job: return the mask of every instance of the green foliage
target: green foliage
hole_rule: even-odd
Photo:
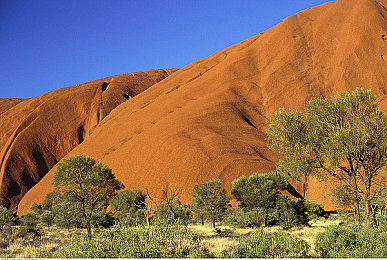
[[[232,194],[236,200],[240,202],[239,208],[242,208],[245,214],[240,213],[230,217],[237,217],[236,221],[242,221],[242,225],[248,224],[248,226],[274,223],[278,223],[285,228],[307,224],[308,220],[306,213],[308,210],[305,200],[299,200],[296,202],[281,194],[280,191],[286,188],[288,184],[286,175],[279,172],[274,172],[269,174],[261,174],[255,173],[248,178],[243,176],[233,181],[232,186]]]
[[[355,197],[350,185],[346,184],[342,184],[337,187],[333,189],[329,192],[332,197],[333,201],[337,206],[345,208],[351,208],[353,205],[354,201],[354,197]]]
[[[82,219],[82,223],[87,230],[90,237],[91,234],[91,220],[93,213],[97,212],[108,205],[109,199],[113,197],[117,191],[123,188],[123,184],[119,181],[108,167],[99,162],[95,161],[92,157],[84,155],[74,155],[59,164],[54,176],[54,186],[62,193],[60,195],[65,202],[69,202],[71,204],[62,204],[62,206],[71,206],[64,210],[68,212],[71,210],[73,214],[79,215]]]
[[[209,180],[208,182],[204,183],[199,186],[195,185],[193,192],[192,198],[192,202],[195,206],[193,207],[198,214],[202,214],[211,220],[213,226],[215,229],[215,224],[217,220],[222,220],[225,213],[227,209],[227,206],[230,200],[230,197],[225,190],[221,188],[221,184],[220,180]]]
[[[320,216],[324,215],[325,211],[323,205],[314,203],[307,200],[302,200],[303,204],[303,206],[306,210],[307,213],[308,211],[308,215],[315,214],[318,216]]]
[[[7,226],[15,224],[17,220],[17,217],[10,211],[6,208],[2,206],[0,206],[0,231],[1,231]]]
[[[375,230],[371,229],[368,230],[363,227],[356,225],[344,229],[338,226],[331,226],[324,232],[318,235],[315,242],[317,252],[319,253],[320,257],[329,258],[387,258],[387,233],[379,233]]]
[[[158,205],[156,210],[154,212],[154,218],[159,219],[170,220],[174,220],[178,219],[187,224],[192,218],[192,214],[191,210],[190,205],[186,203],[182,204],[179,200],[175,200],[172,204],[173,210],[174,213],[172,214],[170,207],[167,203],[162,203]]]
[[[142,191],[136,190],[125,190],[118,192],[109,202],[113,212],[118,213],[130,214],[134,216],[137,211],[144,208],[144,204],[146,196]]]
[[[279,191],[285,189],[288,184],[285,175],[277,172],[267,174],[260,174],[256,173],[252,174],[249,178],[243,176],[233,181],[232,186],[232,194],[235,199],[240,202],[239,206],[246,211],[248,211],[258,207],[267,210],[272,208],[275,203],[276,199],[280,193]]]
[[[377,215],[375,216],[374,225],[375,229],[379,231],[380,232],[387,233],[387,215]]]
[[[126,227],[140,225],[144,223],[146,221],[144,213],[145,209],[141,209],[137,211],[134,216],[131,214],[125,214],[123,213],[114,215],[116,216],[118,221],[116,223],[119,225]]]
[[[146,195],[142,191],[138,190],[124,190],[119,192],[111,198],[109,202],[112,209],[116,217],[120,220],[121,224],[129,225],[130,226],[135,225],[141,223],[145,220],[143,210],[145,210],[145,203]]]
[[[255,208],[251,210],[246,212],[242,211],[236,211],[230,214],[226,215],[226,216],[222,222],[222,224],[230,226],[239,228],[254,227],[259,227],[263,225],[264,225],[265,217],[265,210],[261,208]]]
[[[54,222],[58,227],[70,229],[71,228],[79,228],[84,226],[82,221],[84,221],[82,217],[75,208],[75,206],[72,202],[72,201],[67,199],[64,194],[62,195],[57,197],[52,207],[52,211],[54,216]]]
[[[371,199],[385,190],[386,182],[385,170],[387,165],[387,118],[375,103],[376,97],[372,95],[370,90],[357,89],[350,93],[344,93],[335,98],[328,100],[317,97],[309,101],[304,114],[297,111],[286,111],[282,109],[275,112],[270,120],[267,138],[269,146],[283,156],[278,165],[278,169],[288,172],[296,177],[299,173],[312,174],[323,179],[327,176],[331,176],[351,188],[353,206],[356,213],[356,218],[359,219],[359,203],[363,198],[367,225],[370,212],[369,204]]]
[[[115,219],[112,213],[109,212],[107,213],[100,211],[96,211],[98,212],[94,212],[91,219],[91,225],[94,227],[101,227],[106,228],[110,227],[114,225]]]
[[[304,204],[305,200],[301,199],[295,201],[290,199],[285,195],[279,195],[276,200],[275,206],[273,210],[270,215],[272,221],[277,222],[285,229],[288,229],[296,226],[307,225],[308,223],[307,209]]]
[[[72,237],[70,244],[66,247],[61,248],[53,254],[45,257],[74,258],[198,258],[213,257],[209,250],[201,244],[201,237],[188,229],[187,227],[179,225],[170,225],[163,222],[158,222],[150,227],[136,228],[124,228],[119,226],[108,229],[95,230],[93,240],[89,240],[85,236],[77,234]]]
[[[20,218],[20,222],[21,228],[18,235],[22,237],[24,237],[29,234],[33,234],[32,235],[37,237],[41,236],[41,229],[38,227],[39,219],[35,213],[30,212],[25,214]]]
[[[262,230],[260,230],[243,239],[242,239],[238,245],[225,252],[224,257],[239,258],[303,258],[308,256],[309,246],[306,242],[291,235],[281,232],[267,233]]]
[[[17,217],[11,212],[6,208],[2,206],[0,206],[0,235],[2,236],[3,240],[3,244],[6,244],[7,240],[8,242],[8,237],[11,235],[12,231],[11,226],[15,224],[17,220]]]
[[[51,210],[45,210],[41,215],[40,220],[41,224],[48,226],[52,226],[50,225],[54,224],[54,220],[55,216]]]

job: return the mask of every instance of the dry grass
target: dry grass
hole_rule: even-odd
[[[311,252],[312,256],[315,256],[316,252],[315,251],[315,246],[314,242],[318,234],[319,234],[325,231],[328,226],[333,225],[338,225],[343,221],[339,220],[315,220],[309,222],[310,226],[310,227],[295,228],[285,231],[285,232],[293,235],[305,241],[309,244],[311,248]]]
[[[31,237],[17,238],[5,248],[0,248],[0,258],[41,258],[45,256],[47,252],[55,251],[59,247],[63,246],[69,242],[70,235],[77,229],[71,230],[61,229],[54,226],[52,227],[42,227],[42,237]],[[238,244],[240,239],[257,230],[252,228],[233,228],[226,226],[218,226],[218,229],[222,232],[217,232],[209,225],[192,224],[188,227],[193,231],[203,236],[203,244],[208,247],[211,252],[217,257],[223,257],[223,252]],[[325,230],[329,225],[337,225],[342,221],[338,220],[315,220],[310,222],[310,227],[295,228],[284,231],[306,241],[311,247],[311,255],[312,257],[316,256],[314,242],[317,235]],[[263,228],[267,232],[274,232],[282,230],[282,228],[277,226]]]
[[[203,236],[203,242],[216,257],[223,257],[223,252],[238,244],[240,239],[249,235],[250,233],[255,231],[257,229],[249,228],[231,228],[227,226],[218,226],[222,231],[226,230],[227,235],[221,234],[217,234],[214,229],[209,225],[205,225],[196,224],[188,226],[193,231]],[[311,249],[311,256],[316,256],[314,241],[318,234],[324,232],[327,227],[331,225],[337,225],[342,221],[338,220],[314,220],[309,223],[311,227],[293,228],[285,231],[279,226],[264,227],[265,231],[270,233],[279,231],[283,231],[287,233],[295,236],[306,241],[310,245]]]
[[[0,248],[0,258],[43,258],[47,252],[51,252],[68,242],[71,234],[75,230],[67,230],[58,228],[54,226],[52,227],[41,227],[42,231],[42,236],[36,237],[30,234],[23,238],[19,237],[15,238],[9,243],[7,247]]]

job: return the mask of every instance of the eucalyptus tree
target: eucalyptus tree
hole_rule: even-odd
[[[360,204],[364,202],[365,216],[365,224],[369,226],[370,206],[371,201],[385,193],[386,189],[387,139],[387,118],[383,111],[379,110],[376,102],[376,98],[370,91],[359,88],[354,91],[341,94],[330,99],[325,99],[318,97],[311,99],[308,103],[304,113],[294,110],[280,109],[274,113],[270,120],[267,138],[269,146],[282,155],[281,159],[278,164],[279,168],[293,176],[301,173],[308,174],[314,174],[320,178],[332,177],[345,187],[349,187],[356,221],[360,223]]]
[[[93,215],[105,207],[107,207],[109,199],[113,197],[117,191],[124,188],[124,185],[119,181],[108,167],[89,156],[83,155],[76,155],[64,160],[59,164],[54,176],[54,185],[61,194],[61,199],[67,203],[63,204],[71,205],[72,214],[77,214],[83,220],[84,226],[87,230],[89,237],[91,237],[91,220]]]
[[[200,185],[195,185],[193,192],[192,199],[194,205],[197,205],[193,208],[197,213],[202,214],[211,220],[213,228],[217,227],[216,226],[216,221],[221,219],[227,210],[227,206],[230,200],[230,197],[224,188],[223,190],[221,185],[221,181],[217,179],[218,180],[210,180]]]

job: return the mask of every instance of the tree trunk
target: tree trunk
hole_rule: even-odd
[[[370,220],[369,222],[370,217],[370,213],[371,207],[370,208],[371,196],[371,182],[367,180],[365,190],[365,215],[364,213],[365,221],[365,225],[368,229],[370,226]]]
[[[369,199],[365,199],[365,212],[364,216],[365,220],[365,225],[368,229],[370,225],[370,220],[369,222],[370,216],[370,201]]]
[[[148,228],[150,225],[149,221],[149,217],[150,213],[148,216],[148,214],[145,210],[144,215],[146,219],[147,224]]]
[[[204,214],[201,214],[201,223],[203,227],[204,225]]]
[[[215,219],[215,215],[213,215],[212,220],[213,227],[215,230],[216,226]]]
[[[354,205],[354,216],[355,222],[359,224],[360,222],[360,210],[359,203],[357,198],[355,198],[353,203]]]
[[[354,209],[354,218],[356,223],[360,224],[360,210],[358,194],[358,188],[357,186],[356,175],[354,174],[351,175],[352,182],[351,184],[353,189],[354,195],[353,205]]]
[[[86,223],[86,227],[89,240],[90,238],[91,240],[92,235],[91,228],[91,223],[90,219],[87,219]]]

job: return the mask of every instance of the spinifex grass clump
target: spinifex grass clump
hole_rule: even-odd
[[[149,227],[129,227],[115,226],[109,229],[96,230],[91,241],[87,236],[80,234],[73,235],[69,247],[62,248],[51,255],[46,257],[72,258],[187,258],[196,258],[213,257],[208,249],[201,244],[201,237],[191,231],[185,226],[178,224],[171,225],[161,222],[159,222]]]
[[[368,230],[363,227],[357,225],[353,225],[345,229],[338,226],[331,226],[324,232],[318,235],[316,239],[316,250],[321,257],[328,258],[387,258],[387,233],[378,233],[377,230],[371,229]]]
[[[281,232],[268,233],[263,230],[260,230],[251,234],[248,238],[242,239],[238,245],[232,248],[224,254],[225,257],[238,258],[300,258],[307,257],[309,250],[309,246],[306,242],[291,235]]]

